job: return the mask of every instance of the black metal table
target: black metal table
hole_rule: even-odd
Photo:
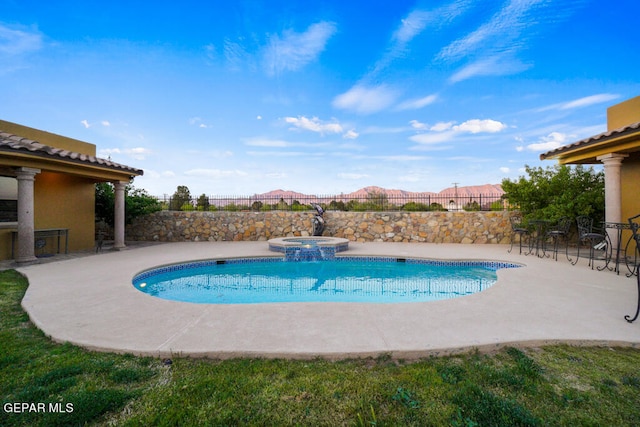
[[[40,229],[34,230],[34,240],[37,242],[38,239],[45,239],[48,237],[57,237],[57,253],[60,254],[61,252],[61,238],[64,237],[64,253],[67,254],[68,252],[68,235],[69,229],[65,228],[51,228],[47,229]],[[12,230],[12,258],[14,258],[14,249],[18,234],[17,230]]]
[[[627,250],[629,245],[633,238],[632,235],[627,241],[622,250],[622,236],[623,230],[630,230],[630,225],[628,222],[624,223],[620,222],[602,222],[607,242],[610,248],[607,252],[609,256],[606,257],[606,262],[604,266],[598,267],[598,270],[603,270],[607,268],[614,271],[618,274],[620,273],[619,267],[621,259],[621,252],[624,251],[624,258],[625,264],[630,273],[633,273],[627,262]],[[617,237],[617,247],[613,248],[611,247],[612,241],[610,233],[614,233]],[[614,266],[610,267],[608,265],[614,261]],[[614,255],[614,250],[615,252],[615,258]]]
[[[535,255],[539,257],[545,257],[545,243],[547,236],[546,231],[551,221],[545,220],[531,220],[528,222],[535,227],[535,236],[531,237],[530,245],[530,249],[527,255],[532,254],[535,246]],[[542,254],[539,253],[542,248]]]

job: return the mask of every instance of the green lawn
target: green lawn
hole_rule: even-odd
[[[524,350],[509,348],[494,355],[471,354],[452,357],[429,358],[408,364],[385,356],[373,359],[332,362],[322,360],[306,361],[239,359],[223,361],[174,358],[171,365],[154,358],[91,352],[72,345],[53,343],[31,324],[20,303],[27,286],[26,280],[14,271],[0,272],[0,366],[1,426],[110,425],[328,425],[375,426],[379,425],[454,426],[526,425],[609,426],[640,425],[640,350],[627,348],[581,348],[558,346]]]

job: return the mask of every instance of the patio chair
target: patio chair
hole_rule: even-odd
[[[553,248],[554,258],[557,262],[558,251],[561,241],[564,240],[565,248],[565,254],[569,260],[568,251],[568,238],[571,225],[572,219],[568,217],[562,217],[554,227],[549,230],[546,234],[547,238],[552,239],[553,244]]]
[[[522,253],[522,245],[524,237],[525,236],[529,237],[530,233],[528,229],[523,225],[523,219],[521,215],[512,215],[510,218],[510,222],[512,231],[511,240],[511,245],[508,253],[512,252],[514,241],[514,236],[519,236],[519,249],[521,255]]]
[[[593,270],[596,250],[607,250],[608,243],[607,245],[606,234],[595,232],[593,226],[593,219],[586,216],[580,216],[576,218],[578,234],[577,249],[577,255],[575,261],[571,261],[569,257],[568,258],[574,266],[578,261],[580,257],[581,244],[587,244],[589,247],[589,265]]]
[[[640,250],[640,225],[637,221],[640,217],[640,215],[636,215],[636,216],[628,219],[633,236],[636,244],[636,250]],[[633,322],[638,318],[640,311],[640,263],[636,263],[634,273],[637,277],[638,298],[638,302],[636,312],[633,318],[628,315],[623,316],[629,323]]]

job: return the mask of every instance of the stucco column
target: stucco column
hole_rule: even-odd
[[[610,153],[596,158],[604,164],[605,182],[605,222],[621,222],[621,167],[622,161],[627,155],[618,154],[614,153]],[[618,248],[618,238],[617,233],[609,233],[613,248]]]
[[[125,242],[125,188],[128,183],[119,181],[114,183],[115,196],[114,219],[114,241],[113,250],[120,250],[126,247]]]
[[[18,224],[16,262],[22,264],[36,262],[34,243],[34,189],[35,175],[42,170],[23,167],[16,170],[16,174],[18,186]]]

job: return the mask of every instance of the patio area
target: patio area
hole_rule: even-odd
[[[143,270],[160,265],[195,260],[279,255],[269,251],[267,242],[194,242],[133,245],[123,251],[50,259],[45,263],[18,268],[30,281],[22,304],[33,322],[55,341],[73,343],[90,349],[166,357],[174,355],[217,358],[252,357],[312,359],[318,357],[333,359],[375,356],[388,354],[395,358],[411,359],[431,355],[443,355],[478,350],[488,352],[504,346],[536,346],[559,343],[583,345],[640,346],[640,323],[628,323],[623,316],[635,313],[637,298],[636,279],[606,271],[590,270],[585,258],[573,267],[562,254],[557,262],[551,259],[508,253],[505,245],[350,243],[346,256],[380,255],[442,259],[466,259],[516,262],[525,267],[499,270],[497,284],[481,293],[444,301],[396,304],[302,303],[243,305],[212,305],[175,302],[151,297],[136,290],[131,283],[133,276]]]

